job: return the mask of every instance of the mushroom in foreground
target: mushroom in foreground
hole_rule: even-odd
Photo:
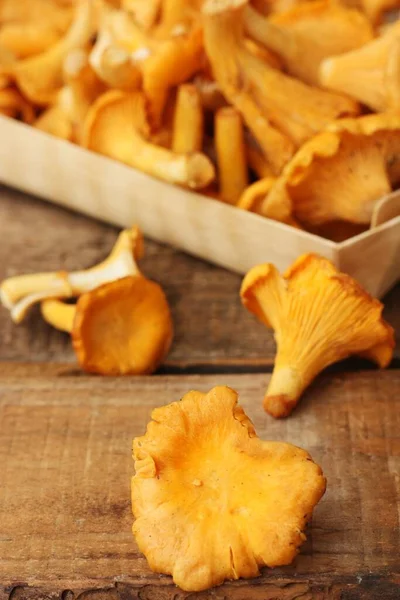
[[[323,86],[330,89],[348,94],[374,110],[383,112],[400,110],[400,21],[388,28],[384,34],[358,49],[339,56],[333,56],[324,60],[320,67],[320,81]]]
[[[163,291],[159,285],[138,274],[109,282],[80,296],[75,306],[57,300],[47,300],[42,303],[41,308],[44,319],[56,328],[71,334],[72,342],[79,364],[84,371],[104,375],[140,375],[153,373],[169,351],[173,335],[173,327],[168,303]]]
[[[245,30],[252,38],[269,49],[275,51],[283,61],[285,67],[288,73],[299,78],[308,84],[319,85],[319,65],[324,58],[353,50],[370,41],[373,37],[373,30],[367,18],[357,10],[353,10],[326,0],[319,0],[297,5],[289,11],[266,18],[249,5],[246,9],[244,15]]]
[[[203,9],[204,39],[207,56],[210,61],[214,76],[227,99],[239,111],[273,167],[275,174],[279,174],[283,167],[291,157],[294,147],[298,147],[336,118],[358,114],[358,104],[345,96],[314,88],[271,67],[268,63],[249,51],[244,42],[244,20],[243,16],[248,0],[206,0]]]
[[[394,330],[382,317],[383,304],[371,297],[353,278],[338,271],[329,260],[313,254],[301,255],[282,277],[273,265],[266,264],[255,267],[245,276],[241,289],[241,296],[244,306],[266,326],[274,330],[277,347],[274,370],[264,400],[264,409],[275,418],[287,417],[297,404],[304,391],[321,371],[330,365],[353,355],[361,355],[373,361],[383,368],[389,365],[393,356],[394,340]]]
[[[144,553],[152,570],[164,574],[171,574],[175,583],[186,591],[193,592],[207,589],[229,579],[258,577],[260,567],[286,565],[291,563],[305,539],[304,528],[325,490],[326,482],[321,470],[304,450],[286,443],[263,441],[257,436],[252,423],[239,405],[237,392],[222,385],[205,394],[195,391],[187,393],[182,400],[154,410],[145,435],[133,441],[136,474],[132,480],[132,503],[135,520],[133,531],[140,550]]]
[[[167,149],[149,142],[150,130],[146,113],[146,98],[142,92],[129,93],[116,90],[112,90],[102,95],[91,108],[87,117],[82,137],[82,146],[122,162],[170,183],[179,184],[194,189],[200,189],[205,187],[215,178],[215,170],[210,160],[202,153],[198,152],[182,154],[176,154]]]
[[[30,307],[48,298],[73,298],[113,280],[139,273],[136,261],[143,253],[143,242],[142,235],[136,226],[131,229],[121,232],[108,258],[98,265],[86,270],[71,272],[62,271],[51,273],[43,273],[28,275],[22,275],[11,277],[3,281],[0,286],[0,300],[4,306],[10,310],[13,321],[19,323],[24,319]]]

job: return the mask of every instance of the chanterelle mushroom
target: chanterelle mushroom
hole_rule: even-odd
[[[267,19],[261,15],[249,5],[244,14],[245,31],[254,39],[277,53],[283,61],[288,72],[310,84],[319,85],[319,65],[324,58],[350,51],[361,46],[373,38],[373,31],[366,17],[357,10],[353,10],[327,0],[316,0],[316,1],[298,5],[288,11]]]
[[[0,21],[1,25],[0,36],[0,48],[9,50],[19,59],[24,59],[45,51],[60,39],[70,25],[73,17],[72,7],[45,0],[2,0],[0,7]]]
[[[21,322],[31,306],[47,298],[72,298],[98,287],[107,282],[139,273],[136,261],[141,255],[143,250],[143,242],[141,233],[136,226],[131,229],[122,231],[112,251],[107,259],[98,265],[89,269],[70,273],[62,271],[51,273],[42,273],[30,275],[22,275],[11,277],[3,281],[0,286],[0,300],[4,306],[10,310],[13,320],[17,323]]]
[[[132,502],[135,519],[133,531],[140,550],[144,553],[153,571],[172,575],[175,583],[187,591],[200,591],[219,584],[228,579],[249,578],[259,575],[259,567],[286,565],[292,561],[305,538],[303,530],[314,508],[324,493],[326,482],[320,469],[305,451],[286,443],[262,441],[256,434],[252,423],[238,404],[238,395],[233,389],[221,386],[205,394],[193,391],[185,395],[182,400],[154,410],[145,435],[134,440],[134,454],[136,473],[132,481]]]
[[[371,297],[353,278],[338,271],[329,260],[312,254],[301,255],[282,277],[273,265],[266,264],[255,267],[244,278],[241,289],[242,302],[248,310],[256,315],[264,325],[274,330],[277,349],[273,374],[264,401],[264,409],[274,417],[287,417],[298,402],[305,389],[324,368],[351,355],[362,355],[377,363],[382,368],[387,366],[392,359],[394,344],[394,329],[382,319],[383,304]]]
[[[59,300],[47,300],[42,303],[42,315],[47,322],[59,329],[70,333],[77,358],[82,369],[88,372],[106,375],[149,374],[153,373],[169,351],[173,335],[173,327],[168,303],[163,291],[159,285],[138,274],[110,282],[80,296],[76,305],[66,304]]]
[[[320,67],[320,81],[322,85],[333,90],[346,93],[377,111],[400,110],[400,21],[388,28],[383,35],[360,48],[339,56],[333,56],[323,61]]]
[[[400,115],[388,114],[369,115],[355,119],[345,119],[336,121],[304,145],[286,167],[283,174],[276,182],[257,211],[265,216],[288,223],[293,217],[309,227],[339,219],[361,224],[370,224],[375,203],[400,183]]]
[[[1,68],[0,72],[13,80],[27,99],[37,104],[45,106],[51,104],[56,98],[57,94],[63,86],[63,64],[68,52],[86,46],[95,30],[97,14],[92,0],[83,0],[77,6],[75,19],[67,33],[57,43],[41,54],[13,63],[8,67]]]
[[[82,145],[88,148],[137,168],[149,174],[169,182],[186,186],[193,189],[205,187],[214,179],[215,173],[212,163],[205,155],[199,152],[183,154],[176,154],[167,149],[155,145],[148,141],[150,131],[146,114],[146,99],[142,92],[129,93],[116,90],[111,90],[100,97],[90,110],[85,125],[82,138]]]
[[[247,0],[206,0],[203,9],[204,37],[206,50],[216,80],[227,98],[239,111],[277,173],[278,174],[291,155],[293,147],[290,141],[297,147],[337,117],[357,114],[359,105],[346,97],[311,87],[272,68],[269,64],[250,52],[244,42],[244,23],[243,12],[247,4]]]

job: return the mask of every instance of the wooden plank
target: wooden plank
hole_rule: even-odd
[[[188,256],[171,248],[148,241],[146,245],[146,256],[141,264],[144,273],[162,284],[171,304],[176,330],[174,345],[167,361],[167,369],[193,368],[213,364],[222,371],[244,362],[244,366],[255,362],[263,367],[271,365],[275,351],[272,333],[264,329],[241,305],[238,295],[241,280],[239,276]],[[71,270],[95,264],[107,255],[116,237],[115,229],[84,217],[50,205],[23,194],[3,187],[0,191],[0,279],[20,273],[62,269]],[[0,308],[0,329],[1,333],[0,360],[74,362],[74,356],[67,336],[52,329],[43,322],[36,310],[26,322],[18,327],[12,324],[6,311]],[[395,326],[400,340],[400,285],[386,297],[386,317]],[[399,344],[395,356],[400,357]]]
[[[306,395],[294,416],[284,421],[275,421],[262,411],[261,400],[268,376],[244,375],[131,378],[109,379],[74,375],[69,366],[1,364],[0,370],[0,583],[2,600],[56,599],[71,600],[83,592],[82,599],[113,600],[159,600],[217,598],[228,600],[317,599],[398,599],[400,595],[400,547],[399,528],[400,506],[400,371],[324,376]],[[266,439],[285,440],[306,448],[323,468],[328,480],[327,493],[316,510],[306,543],[293,566],[263,572],[263,577],[247,582],[229,583],[214,591],[191,595],[177,590],[169,578],[151,573],[132,539],[129,482],[132,474],[131,441],[134,436],[142,434],[153,407],[179,399],[189,389],[207,390],[217,384],[228,384],[239,391],[242,405],[254,422],[259,435]]]

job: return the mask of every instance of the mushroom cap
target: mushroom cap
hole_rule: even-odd
[[[84,124],[82,135],[82,146],[129,164],[131,163],[134,150],[132,139],[138,135],[148,138],[150,131],[146,114],[146,101],[144,95],[140,92],[129,93],[119,90],[109,90],[100,96],[90,109]]]
[[[111,90],[102,95],[89,110],[82,132],[82,145],[88,148],[139,169],[163,180],[195,189],[206,187],[215,177],[215,169],[209,158],[200,152],[178,154],[148,141],[150,131],[146,114],[146,98],[142,92],[125,92],[118,90]]]
[[[262,441],[257,436],[252,423],[238,404],[238,394],[233,390],[222,385],[205,394],[195,391],[187,393],[182,400],[154,410],[145,435],[134,440],[134,454],[136,473],[132,481],[132,505],[136,519],[133,530],[138,545],[154,571],[172,575],[175,583],[188,592],[203,590],[229,579],[259,576],[259,567],[290,564],[305,539],[303,530],[314,508],[324,493],[326,482],[320,469],[305,451],[286,443]]]
[[[78,299],[76,313],[71,334],[74,348],[80,364],[85,371],[107,375],[143,374],[153,373],[169,351],[173,335],[173,327],[169,307],[164,293],[159,285],[139,275],[126,277],[103,285],[90,292],[84,294]]]
[[[345,53],[338,56],[334,55],[323,60],[320,66],[319,73],[320,84],[326,88],[347,94],[361,102],[377,112],[393,111],[400,110],[400,19],[388,27],[383,34],[357,49]]]
[[[259,211],[266,216],[287,222],[291,211],[294,218],[308,226],[318,225],[335,220],[342,220],[369,225],[376,202],[400,182],[399,156],[400,152],[400,115],[386,113],[361,117],[357,119],[340,119],[327,126],[325,130],[307,142],[296,154],[286,167],[282,175],[275,183]]]

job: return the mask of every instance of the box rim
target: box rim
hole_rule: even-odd
[[[51,140],[60,146],[66,146],[84,154],[92,156],[104,161],[115,163],[125,168],[134,173],[139,173],[153,181],[157,181],[166,186],[173,188],[181,189],[194,195],[211,205],[217,203],[221,204],[221,201],[209,197],[199,192],[176,186],[153,177],[141,171],[112,158],[102,155],[66,140],[57,137],[37,129],[32,126],[0,114],[0,120],[12,126],[26,131],[31,135],[37,135]],[[335,242],[319,235],[302,229],[297,229],[289,225],[249,211],[242,211],[246,213],[246,219],[251,219],[261,221],[266,223],[270,226],[281,230],[293,234],[294,232],[305,240],[310,239],[324,244],[332,250],[339,250],[347,245],[374,234],[377,231],[388,226],[393,223],[393,219],[383,224],[376,228],[365,231],[342,242]],[[241,208],[223,203],[227,209],[238,210],[242,210]],[[23,189],[16,186],[9,186],[18,189]]]

